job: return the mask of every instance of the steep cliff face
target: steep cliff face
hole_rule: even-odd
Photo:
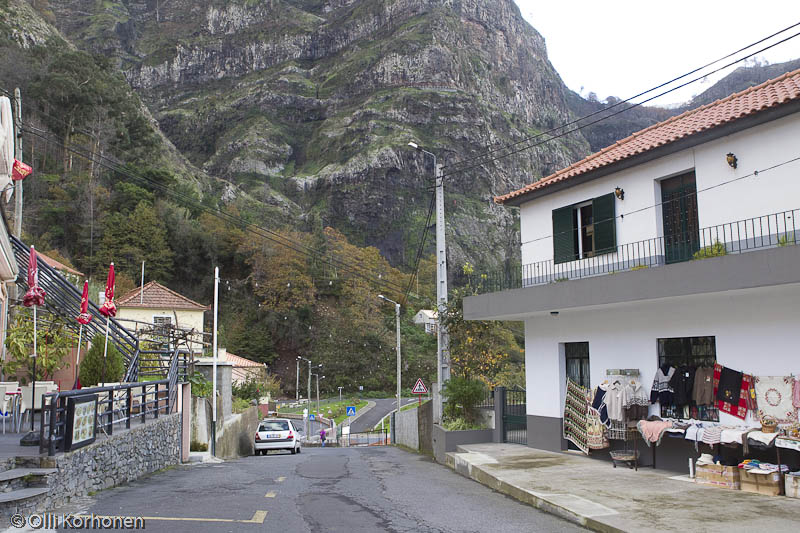
[[[519,140],[570,119],[563,83],[548,61],[542,37],[523,20],[513,0],[211,0],[134,1],[50,0],[61,29],[84,48],[116,57],[130,83],[147,103],[166,135],[192,162],[212,174],[232,181],[256,198],[281,206],[290,217],[320,216],[324,223],[344,231],[356,244],[377,246],[397,265],[411,262],[427,212],[432,163],[406,146],[413,139],[438,155],[440,164],[448,165],[483,152],[487,146]],[[451,261],[456,265],[469,261],[491,265],[516,256],[518,245],[514,213],[493,207],[489,198],[554,170],[589,152],[587,143],[578,133],[492,164],[451,176],[446,185]]]

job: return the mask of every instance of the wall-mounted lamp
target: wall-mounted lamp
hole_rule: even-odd
[[[727,154],[726,153],[726,158],[728,165],[734,169],[736,169],[738,165],[738,158],[731,152]]]
[[[621,187],[616,187],[614,192],[616,196],[619,200],[624,200],[624,189],[620,188]]]

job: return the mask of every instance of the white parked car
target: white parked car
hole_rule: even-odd
[[[273,419],[265,419],[260,422],[259,426],[254,438],[255,455],[264,455],[270,450],[278,450],[283,449],[288,450],[293,454],[300,453],[301,449],[299,434],[292,421],[288,419],[275,418]]]

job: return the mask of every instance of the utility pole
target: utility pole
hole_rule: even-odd
[[[449,337],[443,319],[447,309],[448,298],[446,250],[446,230],[444,214],[444,201],[443,178],[440,166],[436,164],[434,155],[434,163],[436,186],[436,238],[437,260],[437,339],[438,351],[437,385],[438,399],[435,411],[439,419],[434,422],[441,422],[442,410],[442,384],[450,379],[450,368]]]
[[[298,357],[296,361],[296,401],[299,401],[299,370],[300,358]]]
[[[436,388],[438,395],[434,407],[434,423],[440,423],[442,412],[442,384],[450,379],[450,367],[449,338],[446,327],[443,322],[443,317],[446,311],[448,302],[446,249],[446,230],[444,214],[444,196],[442,171],[436,160],[436,155],[421,148],[416,142],[408,142],[409,147],[433,157],[436,201],[436,244],[437,266],[436,272],[437,278],[437,381]]]
[[[396,319],[396,362],[397,368],[396,372],[397,378],[397,413],[400,413],[401,401],[401,347],[400,324],[400,304],[388,298],[383,295],[379,295],[378,298],[395,305]]]
[[[19,88],[16,88],[14,93],[15,105],[14,113],[15,115],[14,126],[15,158],[21,162],[23,159],[22,151],[21,110],[21,92]],[[15,189],[14,237],[21,238],[23,207],[23,180],[17,180],[14,185]]]
[[[308,361],[309,370],[308,373],[308,383],[307,390],[308,394],[307,399],[307,404],[309,408],[309,412],[310,411],[311,401],[311,366],[312,364],[310,358]]]
[[[213,370],[212,379],[213,383],[212,388],[212,416],[211,439],[211,455],[215,457],[216,447],[215,448],[217,413],[217,372],[218,350],[217,340],[218,320],[218,299],[219,277],[219,267],[215,267],[214,280],[214,306],[213,329]]]

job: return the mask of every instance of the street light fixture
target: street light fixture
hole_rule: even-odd
[[[397,411],[399,415],[401,404],[401,348],[400,325],[400,304],[388,298],[383,295],[379,295],[378,298],[395,305],[396,317],[396,340],[397,362]]]
[[[448,299],[446,251],[446,235],[445,231],[443,177],[440,168],[436,162],[436,155],[424,149],[413,141],[408,143],[408,147],[433,157],[436,198],[436,221],[437,287],[437,383],[436,388],[438,393],[434,407],[434,422],[439,423],[441,419],[442,409],[442,384],[450,379],[449,335],[442,319],[446,311]]]

